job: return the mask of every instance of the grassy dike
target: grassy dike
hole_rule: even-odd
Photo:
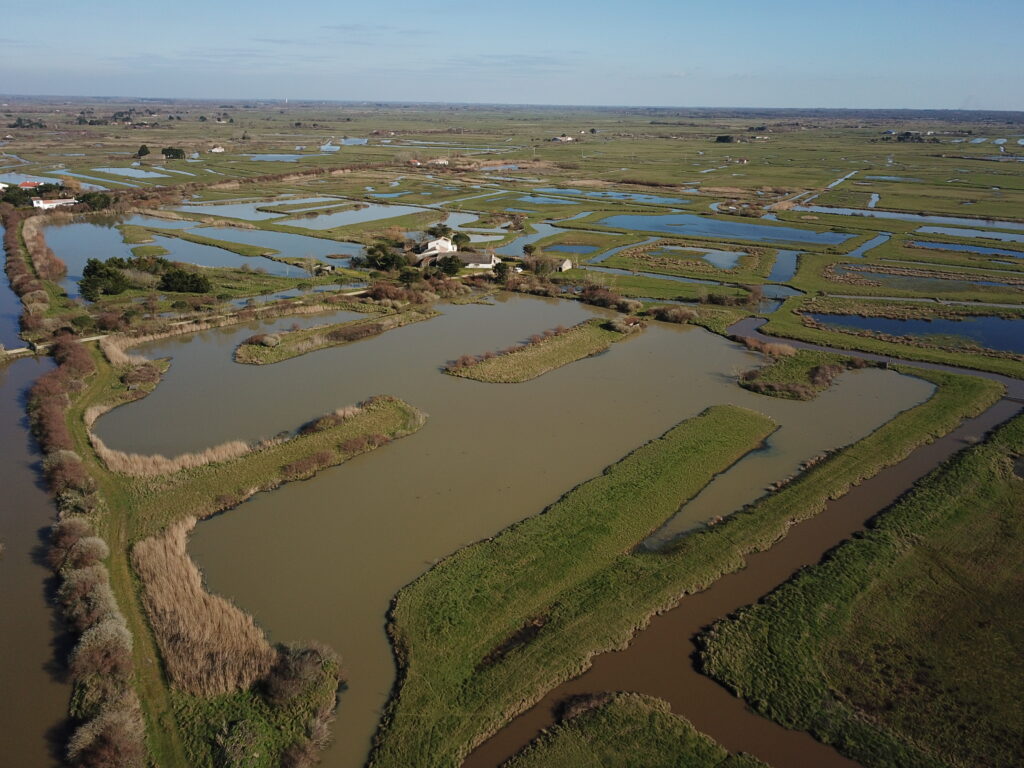
[[[732,754],[708,737],[698,731],[685,719],[672,714],[666,702],[639,694],[619,693],[611,696],[608,701],[567,720],[544,734],[534,743],[506,764],[508,768],[598,768],[602,766],[615,766],[619,768],[766,768],[764,763],[746,754]]]
[[[999,397],[1003,388],[991,381],[938,372],[912,371],[938,387],[930,400],[906,411],[864,439],[836,453],[790,483],[714,527],[686,536],[661,553],[635,551],[631,548],[718,473],[756,444],[771,428],[766,418],[732,406],[718,406],[680,425],[575,490],[543,513],[488,541],[461,550],[400,592],[392,608],[390,628],[401,674],[372,758],[373,766],[455,766],[468,751],[557,684],[581,672],[592,654],[623,646],[653,613],[670,608],[684,595],[702,590],[725,574],[743,568],[746,554],[770,548],[794,523],[819,514],[828,500],[843,495],[851,486],[906,457],[916,447],[949,432],[964,418],[978,414]]]
[[[94,524],[110,546],[110,584],[132,634],[136,689],[142,701],[148,745],[154,763],[164,768],[220,765],[214,742],[217,727],[249,721],[253,738],[263,754],[252,766],[276,766],[285,737],[293,734],[303,721],[293,709],[272,713],[255,690],[239,691],[225,697],[207,698],[191,696],[172,690],[163,671],[160,656],[142,601],[142,588],[128,557],[135,542],[146,536],[155,535],[177,520],[191,516],[202,518],[240,503],[248,496],[290,480],[301,479],[383,443],[374,440],[363,446],[349,441],[378,434],[392,439],[413,432],[424,423],[424,415],[398,399],[378,398],[353,418],[254,451],[232,461],[198,467],[159,477],[134,478],[110,472],[94,452],[87,433],[85,411],[91,406],[116,404],[136,399],[141,393],[127,391],[120,379],[123,371],[112,367],[97,349],[92,352],[97,369],[67,409],[66,418],[78,452],[105,503]],[[316,457],[312,466],[302,460]]]
[[[435,310],[409,310],[389,315],[364,318],[306,329],[273,334],[259,334],[241,343],[234,352],[234,360],[239,363],[257,365],[277,363],[311,352],[347,344],[413,323],[431,319],[442,314]]]
[[[402,686],[386,717],[385,736],[374,758],[374,765],[454,765],[481,734],[495,731],[505,720],[556,682],[579,672],[592,652],[624,644],[638,625],[661,605],[638,604],[618,580],[631,549],[714,477],[757,446],[775,429],[768,417],[733,406],[716,406],[682,423],[623,458],[599,476],[576,487],[542,513],[512,527],[493,539],[462,549],[400,592],[393,607],[390,628],[401,666]]]
[[[496,355],[479,357],[462,365],[449,365],[444,371],[451,375],[491,383],[521,383],[581,359],[598,354],[610,348],[613,343],[629,338],[631,334],[610,330],[606,322],[599,320],[588,320],[563,331],[505,351]]]
[[[864,535],[844,543],[826,562],[803,571],[764,600],[719,623],[701,638],[703,667],[763,714],[790,728],[806,730],[868,767],[949,768],[973,764],[1007,768],[1024,763],[1024,702],[1018,692],[1024,668],[1020,637],[1024,621],[1024,553],[1018,545],[1024,533],[1024,479],[1013,470],[1024,450],[1024,417],[1019,417],[998,430],[987,443],[967,449],[922,480],[913,491],[880,516]]]
[[[770,316],[769,322],[759,329],[764,334],[785,338],[789,338],[835,348],[868,352],[912,360],[949,365],[996,373],[1016,378],[1024,378],[1024,363],[1011,359],[964,351],[956,351],[891,342],[857,334],[807,327],[797,312],[806,307],[804,297],[793,297],[785,301],[782,307]]]

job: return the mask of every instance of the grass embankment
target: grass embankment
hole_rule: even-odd
[[[544,734],[524,751],[507,763],[507,768],[598,768],[609,766],[620,768],[766,768],[765,764],[746,754],[731,754],[711,739],[698,731],[686,720],[671,713],[667,703],[658,699],[631,693],[617,693],[599,705],[569,719]]]
[[[461,550],[399,593],[393,608],[391,629],[400,666],[400,678],[374,756],[374,766],[454,766],[467,751],[560,682],[582,671],[590,654],[622,646],[650,615],[674,605],[683,595],[702,590],[727,573],[742,569],[747,554],[771,547],[795,522],[817,515],[829,499],[841,496],[853,485],[907,456],[914,448],[950,431],[964,418],[978,413],[997,399],[1003,388],[987,380],[929,371],[913,372],[937,385],[936,393],[926,402],[903,413],[861,441],[833,455],[787,485],[716,526],[686,536],[661,553],[631,552],[632,546],[768,431],[765,417],[722,405],[680,425],[566,496],[545,513],[512,528],[495,539]]]
[[[497,538],[463,549],[401,591],[393,608],[391,629],[402,665],[404,684],[387,717],[390,724],[375,761],[382,765],[452,765],[480,735],[494,730],[529,699],[582,670],[591,652],[622,645],[658,604],[637,604],[617,579],[627,552],[719,473],[760,444],[775,427],[767,417],[735,406],[718,406],[680,424],[611,466],[601,475],[572,490],[543,513],[510,528]]]
[[[292,651],[279,649],[271,674],[258,687],[210,696],[196,696],[171,687],[143,601],[143,587],[128,558],[133,545],[142,538],[159,535],[169,526],[190,517],[201,518],[236,505],[255,492],[271,489],[286,481],[301,479],[417,429],[423,424],[423,415],[401,401],[386,397],[373,399],[347,418],[324,417],[289,440],[271,442],[231,461],[207,464],[160,476],[134,477],[109,471],[90,446],[86,409],[134,400],[154,384],[129,392],[122,379],[126,369],[113,367],[95,350],[96,371],[69,407],[66,418],[76,449],[105,502],[94,524],[110,545],[110,584],[134,640],[132,651],[137,689],[143,706],[149,748],[155,764],[165,767],[229,765],[229,756],[248,755],[254,766],[277,766],[286,750],[311,750],[325,738],[339,673],[338,663],[327,653],[317,653],[280,701],[271,700],[265,692]]]
[[[631,333],[623,333],[609,328],[606,322],[599,320],[587,320],[569,329],[559,329],[532,337],[528,343],[494,354],[460,359],[445,367],[444,371],[451,375],[491,383],[521,383],[535,378],[545,373],[584,358],[598,354],[608,349],[613,343],[629,337]]]
[[[243,341],[235,350],[234,360],[239,363],[261,365],[276,363],[318,350],[344,345],[413,323],[431,319],[441,314],[434,310],[410,310],[380,317],[362,318],[346,322],[275,334],[259,334]]]
[[[1016,378],[1024,378],[1024,364],[1019,361],[972,351],[952,350],[903,342],[888,341],[867,335],[828,329],[811,327],[804,323],[799,311],[818,311],[812,300],[801,297],[793,297],[785,301],[780,309],[771,315],[768,322],[758,330],[764,333],[775,336],[794,339],[830,347],[868,352],[911,360],[943,364],[997,373]]]
[[[749,370],[740,375],[738,383],[744,388],[762,394],[788,399],[809,400],[827,389],[836,377],[847,370],[866,367],[867,363],[844,355],[808,350],[793,350],[790,346],[788,354],[772,356],[766,365]],[[779,344],[764,346],[777,347],[789,347]]]
[[[826,562],[806,570],[759,603],[716,625],[703,638],[704,669],[750,702],[758,711],[790,728],[806,730],[866,766],[900,768],[1006,767],[1024,765],[1024,703],[1018,687],[1024,673],[1021,634],[1024,623],[1024,516],[1024,481],[1013,469],[1024,449],[1024,417],[1019,417],[996,432],[987,443],[970,448],[924,479],[913,492],[880,516],[864,536],[844,543]]]

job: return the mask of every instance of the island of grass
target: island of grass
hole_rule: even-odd
[[[860,358],[813,350],[797,350],[788,345],[780,343],[762,343],[746,337],[745,342],[749,349],[764,352],[770,359],[766,365],[748,370],[739,376],[738,382],[741,387],[757,393],[788,399],[810,400],[828,388],[836,377],[848,370],[868,367],[869,363]]]
[[[639,325],[620,324],[621,330],[616,330],[612,323],[592,318],[567,329],[561,326],[533,336],[524,344],[477,356],[464,355],[443,368],[447,374],[489,383],[521,383],[578,360],[604,352],[614,343],[628,337]]]
[[[707,736],[699,732],[685,719],[672,714],[667,703],[656,698],[630,693],[619,693],[599,697],[583,711],[564,720],[507,763],[507,768],[595,768],[600,766],[623,768],[766,768],[765,764],[747,754],[732,754]]]
[[[707,672],[747,700],[755,709],[789,728],[806,730],[869,768],[953,768],[957,766],[1007,767],[1024,765],[1024,720],[1022,630],[1024,623],[1024,552],[1018,544],[1024,535],[1024,478],[1020,458],[1024,450],[1024,417],[1016,417],[984,443],[968,449],[923,480],[909,495],[880,516],[864,536],[844,543],[827,561],[801,573],[763,601],[716,625],[703,636],[702,664]]]
[[[262,365],[280,362],[314,351],[343,345],[374,336],[396,328],[433,318],[441,314],[435,310],[420,309],[405,311],[281,333],[255,335],[244,340],[234,351],[234,362],[256,365]]]
[[[683,595],[704,589],[723,575],[744,567],[747,555],[774,545],[795,523],[820,513],[829,499],[841,496],[852,486],[906,457],[915,447],[951,430],[964,418],[981,412],[999,397],[1002,388],[994,381],[912,368],[910,372],[936,384],[935,394],[926,402],[902,413],[861,441],[835,453],[783,487],[713,527],[691,533],[659,552],[638,551],[635,546],[713,478],[762,442],[774,425],[764,416],[733,406],[716,406],[684,422],[566,495],[549,509],[490,540],[460,550],[401,591],[393,603],[389,627],[401,671],[374,750],[373,764],[380,767],[456,765],[469,750],[560,682],[582,672],[593,654],[622,646],[651,615],[674,605]]]

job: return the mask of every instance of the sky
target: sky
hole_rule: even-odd
[[[513,3],[407,0],[202,1],[48,0],[45,5],[7,2],[0,16],[0,93],[14,95],[117,96],[181,98],[457,102],[578,105],[989,109],[1024,110],[1024,0],[718,0],[519,0]]]

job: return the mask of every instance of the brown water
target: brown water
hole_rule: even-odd
[[[55,512],[47,492],[39,485],[38,456],[24,422],[23,395],[37,377],[50,369],[51,361],[28,358],[0,366],[0,538],[5,547],[0,559],[0,765],[41,767],[55,765],[66,734],[62,732],[71,688],[60,680],[66,649],[54,636],[59,631],[45,595],[51,573],[38,562],[38,548]]]
[[[190,546],[213,591],[230,596],[255,616],[275,640],[323,640],[341,652],[349,673],[349,687],[342,696],[334,744],[323,764],[334,767],[361,766],[394,678],[394,663],[384,630],[386,608],[395,592],[445,555],[536,512],[632,449],[714,403],[734,403],[766,412],[781,425],[765,449],[736,464],[712,490],[704,513],[725,515],[758,496],[768,482],[790,475],[804,459],[858,439],[932,392],[929,383],[874,369],[847,375],[817,400],[806,404],[755,395],[733,385],[735,373],[757,363],[759,359],[735,344],[700,329],[658,324],[601,354],[520,385],[490,385],[442,375],[437,366],[461,354],[507,346],[541,329],[578,322],[598,311],[576,303],[508,295],[495,306],[442,306],[443,317],[398,329],[371,340],[260,368],[230,363],[233,344],[253,331],[224,329],[150,347],[147,355],[174,355],[168,378],[146,399],[114,411],[97,425],[107,444],[125,450],[173,452],[195,449],[230,438],[274,434],[325,411],[379,393],[396,394],[428,412],[430,419],[421,432],[306,481],[255,497],[238,509],[200,525]]]
[[[624,690],[648,694],[669,701],[673,711],[688,718],[694,726],[732,752],[745,751],[778,768],[856,768],[857,764],[801,731],[788,730],[748,709],[745,703],[695,668],[693,637],[706,626],[755,601],[790,578],[799,568],[817,563],[823,554],[863,527],[865,522],[895,501],[907,488],[957,451],[1018,412],[1021,405],[1003,400],[976,419],[970,420],[944,438],[916,450],[908,458],[864,482],[839,499],[828,503],[821,514],[792,528],[785,538],[766,551],[750,555],[743,570],[723,577],[705,591],[684,597],[677,607],[655,618],[624,651],[601,654],[586,673],[550,691],[538,704],[515,719],[466,758],[462,768],[495,768],[535,738],[540,730],[554,725],[554,708],[567,697],[580,694]]]

